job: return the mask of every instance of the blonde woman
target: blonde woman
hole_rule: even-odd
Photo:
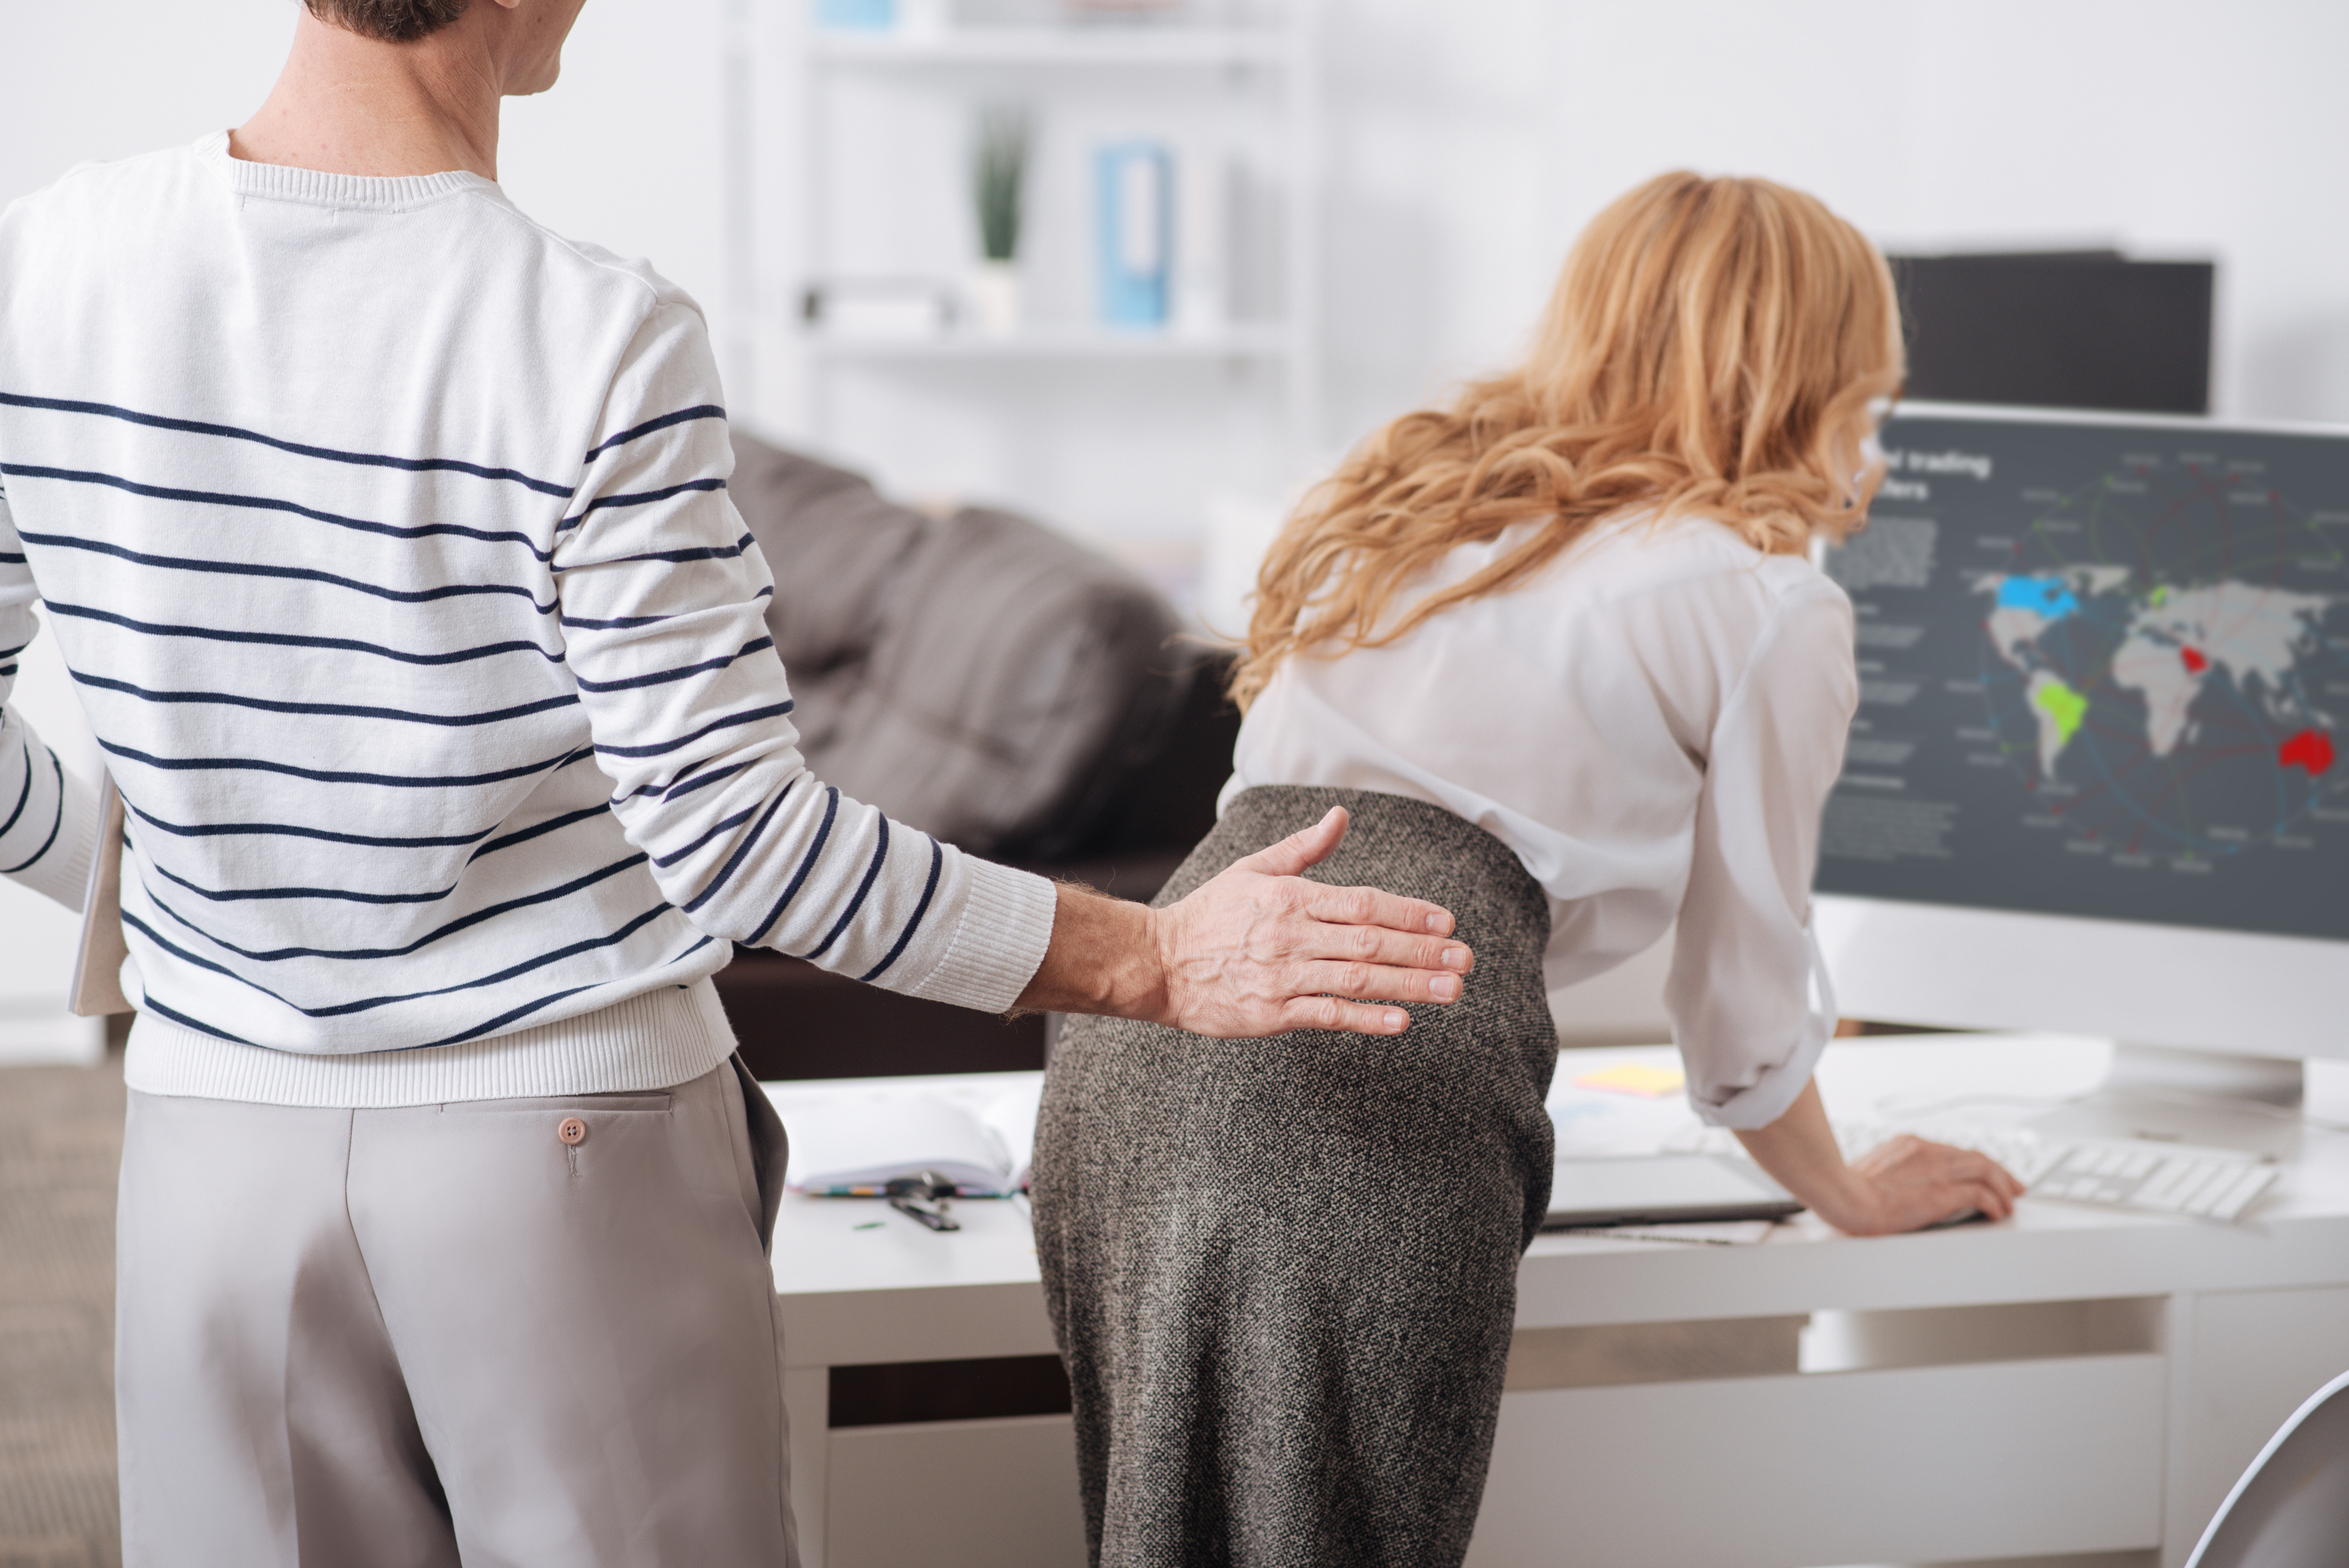
[[[1809,1078],[1834,1021],[1807,918],[1817,827],[1857,696],[1851,608],[1806,552],[1860,524],[1877,481],[1872,423],[1899,387],[1903,359],[1893,291],[1881,256],[1813,198],[1764,181],[1671,174],[1618,200],[1574,246],[1525,364],[1371,436],[1293,518],[1267,560],[1235,694],[1247,710],[1220,821],[1163,897],[1345,805],[1353,830],[1322,872],[1442,903],[1478,963],[1457,1006],[1416,1008],[1406,1034],[1369,1046],[1311,1032],[1218,1043],[1150,1026],[1079,1018],[1061,1036],[1047,1086],[1034,1202],[1040,1255],[1075,1396],[1084,1502],[1096,1562],[1118,1566],[1458,1563],[1475,1524],[1510,1343],[1516,1263],[1546,1208],[1554,1144],[1543,1105],[1557,1044],[1544,990],[1597,975],[1678,928],[1668,999],[1693,1103],[1827,1222],[1856,1234],[1910,1229],[1971,1208],[2004,1217],[2020,1186],[1983,1157],[1909,1140],[1847,1166]]]

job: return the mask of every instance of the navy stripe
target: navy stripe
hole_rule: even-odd
[[[791,881],[765,920],[749,939],[749,944],[757,945],[776,923],[806,881],[824,847],[835,820],[840,796],[836,788],[827,786],[827,804],[825,813],[812,844]]]
[[[466,1041],[484,1036],[570,997],[595,988],[594,985],[569,987],[535,999],[460,1033],[403,1049],[423,1049]]]
[[[895,944],[881,962],[871,970],[856,978],[862,983],[870,983],[890,968],[906,948],[926,914],[940,880],[942,868],[942,849],[934,838],[931,841],[932,856],[927,881],[916,910]]]
[[[739,559],[753,542],[752,536],[747,532],[731,547],[704,547],[641,553],[578,563],[572,566],[553,568],[556,575],[588,568],[651,562],[679,563],[701,561]]]
[[[755,804],[719,822],[689,844],[667,855],[654,857],[652,863],[666,869],[688,857],[704,847],[720,833],[731,830],[749,819],[756,809]]]
[[[878,815],[878,841],[875,853],[855,893],[833,926],[816,948],[802,956],[811,961],[820,957],[832,947],[851,922],[868,894],[885,862],[888,848],[888,820],[885,815]]]
[[[595,987],[589,985],[573,987],[539,998],[471,1028],[413,1048],[422,1048],[461,1042],[481,1037],[558,1002]],[[678,954],[655,965],[656,969],[666,969],[677,965],[712,943],[712,937],[703,934]]]
[[[640,852],[595,870],[561,885],[483,908],[447,923],[400,948],[332,950],[296,947],[260,951],[245,949],[187,920],[156,896],[151,889],[146,890],[150,902],[181,924],[221,948],[256,963],[274,963],[298,958],[312,958],[361,961],[405,957],[434,943],[508,913],[548,903],[576,893],[644,862],[647,858]]]
[[[569,499],[573,488],[538,480],[513,469],[483,466],[451,459],[406,459],[379,454],[354,452],[293,442],[243,428],[142,413],[112,405],[0,393],[0,404],[36,409],[100,415],[147,427],[250,441],[289,453],[354,465],[388,468],[407,471],[454,471],[481,478],[518,482],[538,492]]]
[[[495,985],[585,952],[618,944],[660,915],[671,913],[668,904],[657,904],[608,935],[586,940],[537,956],[490,975],[429,991],[372,997],[321,1008],[303,1008],[279,994],[214,962],[200,957],[171,942],[136,915],[126,910],[123,920],[164,950],[197,966],[221,974],[305,1016],[315,1018],[347,1016],[407,1001],[424,999]]]
[[[526,588],[507,584],[456,584],[421,591],[395,590],[311,569],[264,565],[240,565],[228,562],[150,555],[113,545],[67,536],[24,535],[29,542],[82,550],[141,564],[202,573],[316,582],[399,603],[426,603],[456,596],[488,594],[512,595],[525,598],[541,614],[554,614],[559,607],[559,600],[540,605]]]
[[[0,563],[12,564],[28,564],[28,555],[17,552],[0,552]]]
[[[314,648],[365,654],[405,664],[422,665],[450,665],[525,651],[534,653],[551,664],[564,664],[568,656],[564,652],[549,652],[533,642],[519,640],[430,654],[413,653],[355,640],[263,632],[239,632],[180,624],[147,623],[111,612],[54,601],[44,601],[45,607],[58,614],[100,622],[142,634],[189,638],[236,644]]]
[[[18,666],[12,663],[0,666],[0,676],[12,676],[18,672]]]
[[[483,845],[469,858],[468,863],[492,852],[529,841],[584,820],[605,814],[611,810],[607,802],[551,818],[533,826],[496,839]]]
[[[723,717],[689,734],[670,740],[636,747],[597,745],[594,748],[598,754],[631,758],[647,758],[672,752],[719,730],[757,722],[762,719],[789,715],[796,705],[787,700],[780,704]]]
[[[141,1008],[152,1011],[182,1026],[233,1043],[250,1046],[254,1043],[178,1011],[148,995],[141,999]]]
[[[16,865],[0,869],[0,875],[11,875],[23,872],[40,861],[55,843],[61,829],[65,791],[61,764],[53,751],[51,755],[58,789],[57,810],[48,836],[32,856]]]
[[[468,835],[434,837],[383,837],[354,834],[278,823],[240,823],[182,825],[157,818],[125,800],[129,811],[142,821],[172,835],[191,838],[233,836],[285,836],[370,848],[410,849],[460,847],[478,842],[495,830],[495,825]]]
[[[696,675],[725,669],[743,657],[774,645],[772,636],[764,636],[746,644],[734,655],[622,680],[605,682],[595,681],[574,675],[575,683],[584,692],[601,693],[639,688],[682,680]]]
[[[312,899],[374,904],[406,904],[439,902],[455,892],[460,883],[434,892],[409,893],[367,893],[335,889],[295,887],[221,891],[207,889],[157,863],[154,868],[166,879],[210,901],[219,903]]]
[[[12,658],[23,653],[29,646],[29,643],[0,650],[0,658]]]
[[[276,498],[158,486],[98,471],[0,464],[0,471],[15,476],[103,486],[148,499],[287,513],[352,531],[400,539],[446,535],[468,538],[486,542],[522,544],[542,563],[551,559],[551,552],[539,551],[529,536],[512,530],[488,531],[453,523],[399,526],[329,512]]]
[[[658,624],[678,617],[672,615],[657,615],[597,619],[564,615],[558,618],[558,625],[566,628],[598,630],[615,630],[632,629]]]
[[[727,861],[700,892],[682,907],[682,913],[690,915],[708,903],[727,882],[745,861],[799,781],[795,777],[779,794]]]
[[[415,777],[301,769],[291,765],[251,758],[161,758],[100,738],[100,748],[110,754],[161,769],[178,771],[232,770],[269,772],[325,783],[356,783],[413,789],[472,787],[496,783],[553,770],[564,758],[471,776]]]
[[[0,838],[5,838],[21,815],[29,799],[31,783],[34,776],[34,766],[29,756],[29,739],[20,738],[20,748],[24,775],[24,781],[18,800],[5,821],[0,821]]]
[[[294,1006],[282,996],[239,975],[221,963],[202,957],[172,943],[127,908],[121,913],[125,925],[139,932],[167,952],[196,966],[240,982],[289,1006]]]
[[[659,501],[689,492],[722,490],[727,483],[723,479],[711,478],[688,481],[651,491],[617,494],[595,499],[575,514],[565,518],[558,524],[557,532],[567,531],[576,527],[594,512],[604,508],[643,505]]]
[[[133,696],[157,705],[209,704],[297,716],[365,718],[454,727],[502,723],[577,704],[578,696],[565,694],[504,709],[469,715],[437,715],[397,709],[349,705],[289,702],[223,693],[198,691],[153,691],[114,678],[76,673],[73,677],[78,683]]]
[[[622,800],[659,794],[666,789],[672,789],[709,764],[709,758],[704,758],[688,766],[682,772],[671,775],[668,784],[665,786],[657,781],[642,786],[623,795],[612,797],[616,805]],[[748,764],[737,764],[734,771]]]
[[[666,803],[722,780],[747,769],[750,764],[743,762],[696,777],[694,769],[676,777],[667,788],[657,784],[645,786],[619,799],[626,799],[657,794]],[[696,769],[707,764],[698,764]]]
[[[724,407],[715,405],[700,405],[661,416],[612,436],[586,453],[584,461],[591,462],[603,452],[644,436],[680,423],[712,418],[722,419],[726,418]]]

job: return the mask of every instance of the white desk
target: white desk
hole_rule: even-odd
[[[1860,1242],[1803,1217],[1758,1245],[1697,1247],[1582,1236],[1537,1239],[1520,1271],[1517,1350],[1471,1563],[1815,1568],[1826,1564],[2117,1553],[2121,1563],[2179,1564],[2242,1465],[2304,1395],[2349,1365],[2349,1136],[2310,1129],[2300,1158],[2236,1228],[2027,1200],[2009,1223]],[[1067,1417],[829,1429],[829,1370],[836,1366],[1050,1354],[1053,1349],[1025,1218],[1009,1202],[957,1203],[962,1233],[927,1233],[873,1204],[789,1199],[776,1237],[802,1547],[810,1568],[866,1568],[930,1562],[1043,1565],[1083,1563]],[[1977,1037],[1839,1043],[1819,1074],[1831,1114],[1868,1117],[1962,1097],[2076,1094],[2102,1073],[2102,1047],[2074,1040]],[[2349,1121],[2337,1073],[2313,1079],[2311,1114]],[[1560,1075],[1670,1052],[1567,1052]],[[1983,1120],[2017,1118],[2024,1108],[1984,1099],[1971,1108]],[[1660,1128],[1687,1116],[1668,1105],[1651,1113]]]

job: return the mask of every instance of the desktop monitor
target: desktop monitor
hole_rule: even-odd
[[[2215,267],[2209,262],[2137,262],[2107,251],[1892,257],[1908,341],[1908,389],[1914,397],[1944,401],[2199,415],[2208,411]]]
[[[2284,1101],[2296,1097],[2301,1057],[2349,1055],[2349,430],[2249,426],[2193,419],[1909,405],[1881,432],[1889,469],[1866,530],[1824,557],[1856,608],[1860,698],[1844,769],[1824,816],[1815,925],[1846,1016],[1949,1027],[2013,1028],[2108,1037],[2215,1088]]]

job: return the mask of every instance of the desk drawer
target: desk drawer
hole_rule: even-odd
[[[932,1564],[968,1568],[1084,1568],[1086,1554],[1071,1418],[1064,1415],[838,1429],[830,1432],[824,1568],[922,1568]]]
[[[1530,1391],[1508,1394],[1469,1568],[1652,1568],[1659,1563],[1703,1563],[1711,1568],[1789,1568],[1861,1562],[1927,1562],[2147,1548],[2159,1542],[2167,1360],[2146,1353],[1993,1364]]]

